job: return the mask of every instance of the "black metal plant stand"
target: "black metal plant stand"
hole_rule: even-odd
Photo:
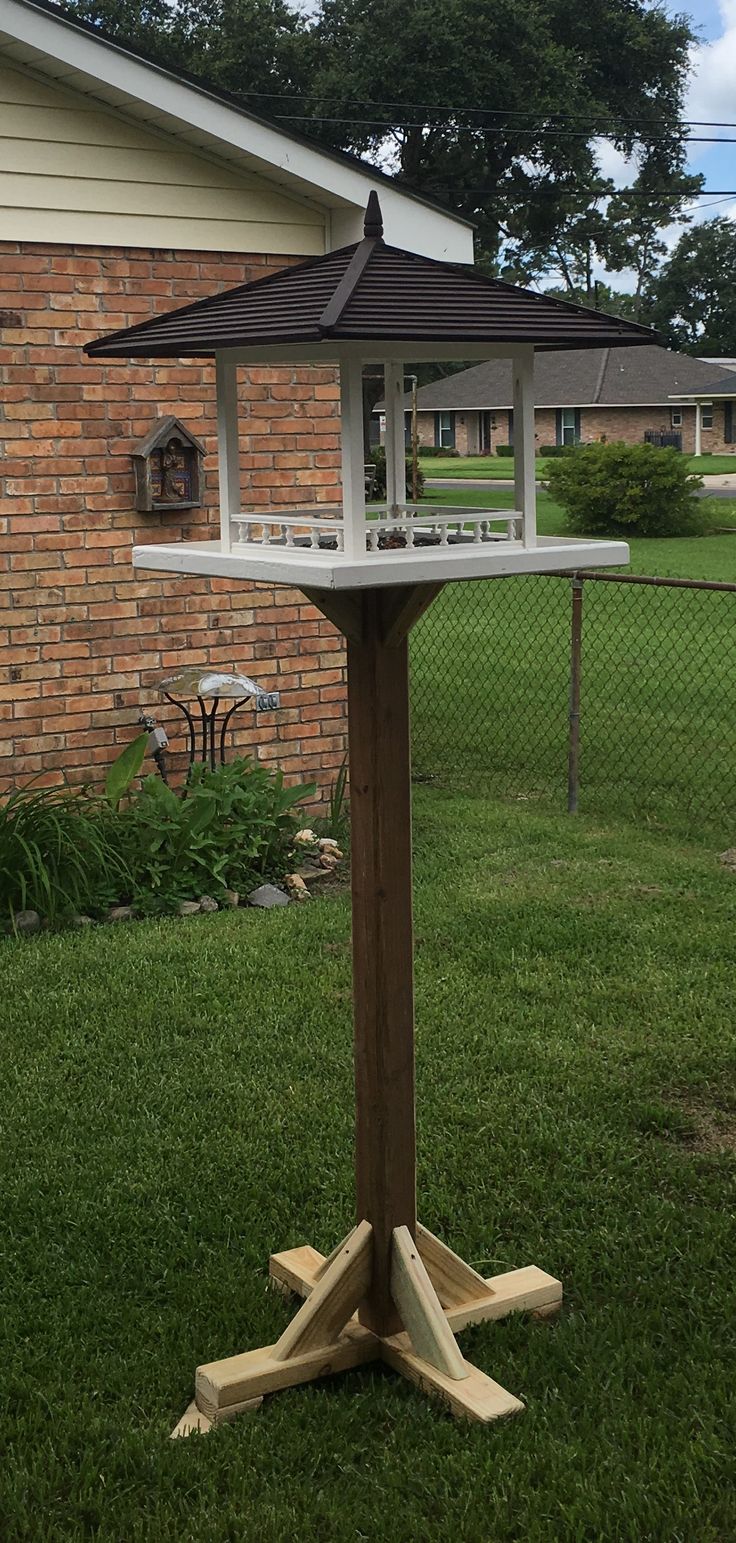
[[[260,687],[249,677],[240,673],[186,670],[161,682],[161,691],[165,699],[178,709],[186,720],[189,744],[189,762],[190,770],[197,760],[213,770],[226,762],[225,748],[227,731],[236,712],[249,700],[260,695]],[[196,720],[196,711],[179,695],[174,695],[174,690],[194,697],[198,707],[199,724]],[[222,715],[218,724],[218,711],[222,701],[223,705]]]

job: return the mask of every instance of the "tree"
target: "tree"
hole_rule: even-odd
[[[681,168],[683,130],[680,119],[691,37],[688,22],[642,0],[473,0],[323,0],[309,40],[314,47],[314,65],[306,112],[314,131],[330,143],[376,157],[419,190],[441,198],[477,223],[479,249],[489,263],[500,261],[508,244],[512,260],[541,252],[545,261],[571,216],[585,223],[593,195],[603,194],[595,144],[602,134],[626,155],[656,153],[660,188]]]
[[[299,16],[284,0],[130,0],[67,0],[78,15],[165,65],[189,71],[240,96],[245,105],[340,148],[366,156],[428,196],[435,196],[476,223],[478,266],[528,281],[553,272],[570,294],[582,288],[591,299],[596,260],[636,269],[638,295],[656,262],[659,224],[681,208],[685,193],[681,110],[693,37],[687,19],[647,0],[438,0],[318,0],[316,12]],[[597,165],[601,137],[639,163],[638,188],[612,210],[614,187]]]
[[[695,225],[681,236],[669,259],[648,291],[646,312],[647,320],[661,332],[670,347],[694,354],[736,355],[736,222],[721,216]]]
[[[556,298],[573,302],[585,306],[590,306],[607,314],[631,320],[637,319],[636,299],[631,293],[615,290],[604,282],[593,280],[592,295],[580,287],[569,289],[559,286],[545,287],[544,293]]]
[[[240,97],[248,109],[269,116],[280,106],[286,111],[298,110],[307,84],[310,61],[307,25],[284,0],[177,0],[99,0],[67,0],[66,8],[108,36],[139,50],[144,56],[172,70],[184,72]]]

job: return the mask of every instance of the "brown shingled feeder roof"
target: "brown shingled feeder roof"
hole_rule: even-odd
[[[96,340],[85,347],[91,357],[211,357],[220,349],[316,344],[318,353],[327,352],[326,345],[360,340],[374,342],[507,344],[530,343],[541,349],[600,347],[609,344],[650,344],[658,339],[650,329],[482,275],[467,267],[430,259],[384,244],[378,195],[371,191],[366,213],[364,238],[360,242]]]

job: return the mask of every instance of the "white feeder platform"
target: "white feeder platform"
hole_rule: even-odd
[[[498,577],[527,573],[548,573],[626,565],[629,561],[629,547],[623,542],[551,537],[540,537],[535,547],[525,547],[521,542],[489,541],[479,546],[470,541],[439,547],[382,550],[354,559],[334,550],[270,546],[264,549],[249,543],[223,551],[221,542],[216,540],[133,547],[133,566],[140,569],[223,577],[243,582],[261,581],[308,589],[347,590]]]

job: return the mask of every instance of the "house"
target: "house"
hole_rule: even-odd
[[[736,450],[734,411],[736,380],[734,373],[713,363],[651,345],[633,348],[613,347],[537,353],[535,364],[535,439],[538,453],[546,447],[605,439],[635,444],[651,437],[656,442],[672,443],[689,453]],[[417,395],[419,444],[455,449],[462,455],[493,454],[499,446],[514,444],[511,372],[506,360],[487,361],[419,388]],[[407,426],[411,403],[407,397]]]
[[[350,156],[337,154],[247,112],[229,98],[151,64],[43,0],[0,0],[0,338],[2,459],[0,649],[0,767],[5,785],[30,776],[98,780],[117,748],[134,736],[141,711],[161,713],[160,680],[182,664],[238,665],[281,700],[277,713],[240,715],[239,745],[278,760],[285,770],[329,782],[344,757],[345,727],[342,639],[300,595],[194,576],[133,575],[131,546],[218,530],[214,369],[208,360],[143,362],[112,368],[83,354],[86,341],[359,238],[369,192],[379,187],[390,238],[419,253],[472,262],[471,226]],[[241,480],[251,502],[330,501],[339,467],[338,386],[333,369],[241,369],[238,388],[249,406],[240,459]],[[143,500],[136,493],[141,460],[175,424],[168,497],[154,477]]]

